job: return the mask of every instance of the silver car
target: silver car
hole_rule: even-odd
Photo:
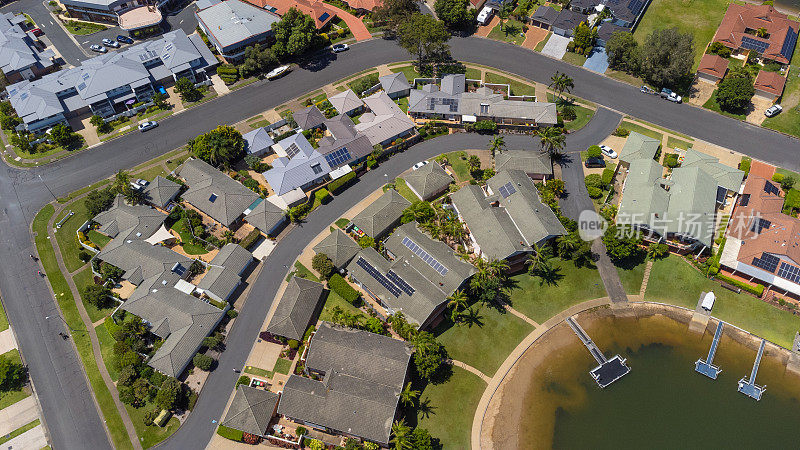
[[[156,121],[148,121],[141,123],[138,125],[138,129],[142,132],[144,132],[154,128],[158,126],[158,122]]]

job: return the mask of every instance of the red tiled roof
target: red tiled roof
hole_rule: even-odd
[[[728,60],[717,55],[709,54],[705,54],[702,58],[699,66],[698,71],[718,78],[723,78],[728,68]]]
[[[789,20],[787,15],[778,12],[770,5],[754,5],[748,4],[742,5],[731,2],[712,42],[716,41],[734,50],[742,47],[742,38],[747,37],[770,45],[763,54],[764,57],[785,64],[789,63],[787,54],[790,58],[794,48],[783,49],[784,41],[790,36],[796,36],[800,27],[800,22]],[[748,30],[757,30],[764,27],[768,34],[768,38],[760,38],[744,31]]]
[[[361,9],[369,11],[373,11],[377,6],[382,6],[383,0],[345,0],[348,5],[352,8],[357,9]]]
[[[777,72],[769,72],[761,70],[756,78],[754,85],[755,89],[760,91],[778,95],[782,94],[785,84],[786,79]]]
[[[318,0],[246,0],[259,7],[269,9],[274,8],[277,13],[282,16],[292,8],[296,8],[301,12],[313,18],[317,29],[323,28],[336,14],[335,10]]]

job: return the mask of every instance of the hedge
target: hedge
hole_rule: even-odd
[[[347,281],[338,274],[334,274],[328,281],[329,288],[335,292],[348,302],[348,303],[353,304],[357,301],[360,296],[359,292],[354,289]]]
[[[601,179],[603,184],[604,185],[608,186],[612,184],[615,171],[609,168],[606,168],[602,173]]]
[[[738,168],[744,172],[746,176],[747,175],[749,174],[750,166],[751,168],[752,159],[748,157],[743,157],[740,162],[738,166]]]
[[[239,442],[242,442],[243,438],[243,432],[235,429],[220,425],[217,430],[217,434],[227,439]]]
[[[323,204],[327,204],[331,199],[331,195],[329,191],[325,188],[322,188],[315,192],[315,197]]]
[[[244,238],[239,242],[239,245],[246,249],[247,249],[251,246],[260,238],[261,234],[259,230],[254,229]]]
[[[766,287],[758,283],[755,287],[749,284],[730,277],[726,276],[722,274],[717,274],[716,278],[729,284],[740,288],[745,291],[749,292],[759,297],[763,295],[765,288]]]
[[[337,179],[332,181],[328,184],[327,189],[334,194],[338,194],[342,189],[348,186],[350,182],[356,178],[356,172],[350,172],[345,175]]]

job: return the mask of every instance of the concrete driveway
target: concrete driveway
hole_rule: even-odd
[[[569,38],[556,34],[552,34],[547,42],[542,49],[541,53],[559,60],[562,59],[566,51],[568,43],[573,39]]]
[[[593,51],[584,63],[583,67],[589,70],[599,73],[605,73],[609,66],[608,57],[603,47],[595,47]]]

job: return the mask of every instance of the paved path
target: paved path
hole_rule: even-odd
[[[4,436],[17,429],[35,420],[39,417],[35,396],[31,395],[1,410],[0,411],[0,436]]]
[[[3,448],[17,450],[15,449],[31,450],[42,449],[48,445],[43,426],[41,424],[12,439],[2,444]]]
[[[0,354],[3,354],[13,349],[17,348],[17,344],[12,331],[11,328],[7,328],[7,329],[0,332]]]
[[[526,322],[534,327],[538,327],[540,325],[539,324],[527,316],[511,307],[511,306],[507,304],[503,304],[504,308],[509,312],[514,315],[520,318]]]
[[[646,264],[645,270],[643,276],[643,280],[640,289],[639,296],[642,301],[644,298],[649,279],[653,264],[653,260],[648,260]]]
[[[542,54],[559,60],[563,57],[566,52],[567,47],[571,39],[557,34],[552,34],[549,39],[543,47],[541,51]]]
[[[491,378],[486,375],[482,372],[475,368],[463,362],[456,360],[452,360],[447,361],[454,366],[459,367],[468,371],[476,375],[481,378],[484,382],[489,383]]]

